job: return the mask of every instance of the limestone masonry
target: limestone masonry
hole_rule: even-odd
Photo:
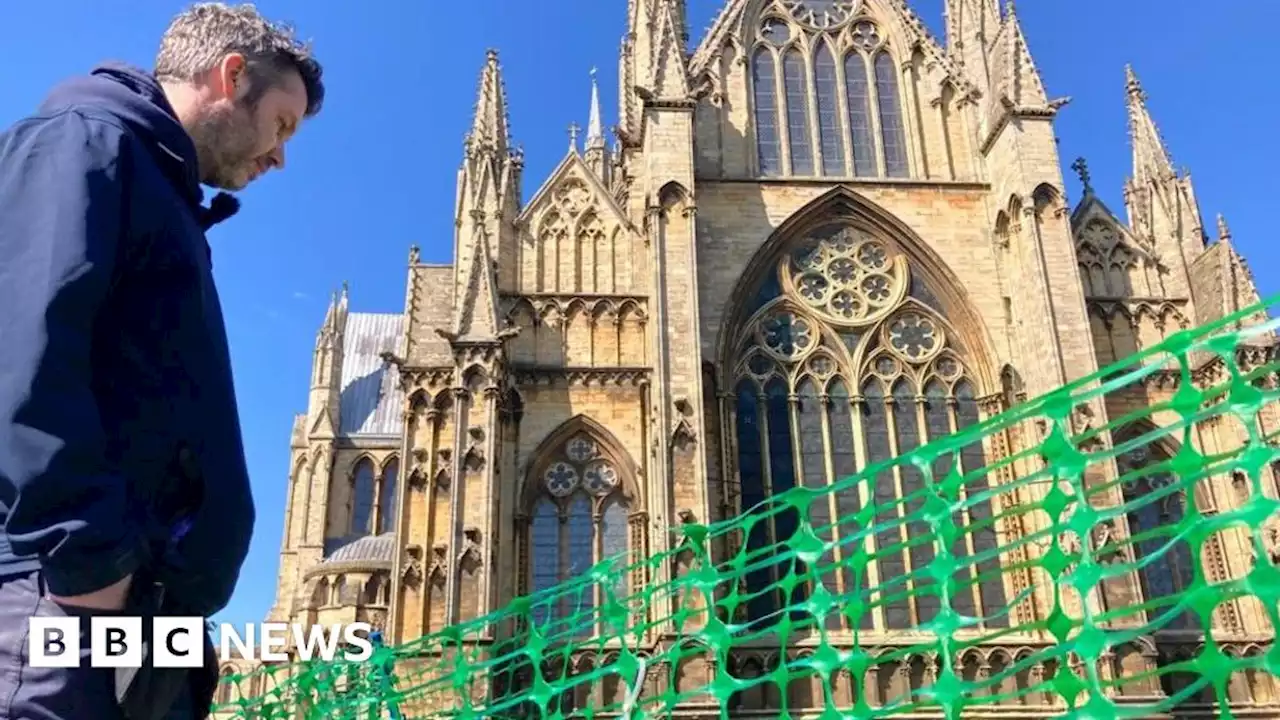
[[[1184,328],[1222,317],[1257,300],[1257,290],[1222,218],[1205,224],[1190,177],[1174,169],[1134,71],[1116,69],[1117,102],[1127,97],[1133,164],[1121,218],[1094,195],[1086,164],[1074,161],[1087,192],[1069,208],[1053,122],[1064,102],[1047,93],[1011,2],[1003,12],[994,0],[946,0],[946,45],[934,40],[904,0],[730,0],[690,55],[683,0],[632,0],[620,61],[619,126],[607,143],[597,91],[585,133],[526,204],[522,157],[513,144],[498,54],[491,51],[480,74],[478,103],[458,177],[454,264],[426,265],[410,250],[402,314],[360,313],[350,307],[346,289],[332,302],[319,333],[307,412],[294,422],[287,516],[273,622],[372,623],[397,644],[501,608],[517,596],[555,584],[621,551],[646,556],[670,548],[673,524],[724,519],[792,486],[822,486],[1097,370]],[[1175,628],[1113,651],[1104,675],[1137,675],[1196,652],[1196,631]],[[1175,593],[1193,574],[1189,551],[1169,554],[1095,601],[1115,607]],[[1219,607],[1216,630],[1231,653],[1266,652],[1275,634],[1258,605],[1232,599]],[[864,693],[871,704],[929,680],[931,658],[889,665],[863,688],[832,678],[837,707]],[[1176,392],[1177,374],[1159,374],[1078,415],[1094,427]],[[879,608],[861,643],[888,646],[931,611],[918,596]],[[1011,635],[966,652],[965,673],[996,673],[1048,638]],[[1238,576],[1255,560],[1244,534],[1211,538],[1201,559],[1210,580]],[[1038,582],[1034,572],[1018,569],[974,589],[965,611],[989,615]],[[846,517],[864,503],[911,492],[921,478],[896,470],[863,496],[833,496],[826,518]],[[1165,519],[1195,501],[1205,512],[1239,502],[1239,477],[1202,483],[1203,495],[1168,500]],[[1243,707],[1280,711],[1278,689],[1261,673],[1233,683],[1232,698]],[[1039,441],[1011,431],[964,452],[963,462],[975,469]],[[767,673],[783,653],[804,652],[797,647],[735,648],[731,661],[741,678]],[[1228,417],[1197,427],[1192,442],[1214,452],[1239,444],[1247,430]],[[713,659],[694,659],[654,675],[660,687],[706,684]],[[801,676],[786,691],[790,711],[825,706],[820,679]],[[999,521],[967,540],[973,554],[1035,529]],[[621,699],[626,684],[600,682],[564,701],[564,709]],[[928,559],[914,550],[879,560],[870,578],[903,574]],[[734,711],[779,708],[779,691],[763,684],[737,698]],[[1176,680],[1127,683],[1120,692],[1146,697],[1176,691]],[[1118,464],[1141,465],[1178,450],[1171,438]],[[1137,511],[1115,533],[1133,535],[1164,520]],[[1071,669],[1036,666],[1015,681],[1031,683]],[[1047,605],[1035,593],[1013,611],[1029,619]],[[663,578],[621,573],[617,582],[632,590]],[[1154,478],[1116,489],[1116,498],[1145,491]],[[660,628],[647,641],[657,649],[676,637]],[[1221,367],[1208,359],[1197,372],[1207,383]],[[970,524],[1001,512],[989,507],[970,512]],[[572,659],[578,669],[603,661],[588,654]],[[540,608],[552,618],[574,608]],[[1276,431],[1274,407],[1261,420]]]

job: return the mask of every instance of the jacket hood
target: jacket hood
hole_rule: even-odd
[[[124,63],[110,62],[95,67],[88,75],[70,79],[55,87],[46,98],[40,109],[43,114],[77,107],[92,108],[118,118],[149,145],[156,162],[201,217],[201,223],[206,228],[231,216],[238,208],[238,200],[225,193],[219,193],[209,209],[201,207],[204,195],[201,185],[196,149],[190,136],[180,123],[160,84],[150,73]]]

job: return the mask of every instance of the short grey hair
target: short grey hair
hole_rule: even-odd
[[[155,74],[158,80],[188,81],[213,68],[230,53],[242,53],[248,61],[248,72],[251,80],[247,102],[254,105],[264,92],[277,83],[282,72],[292,69],[298,71],[308,94],[306,116],[311,117],[320,111],[324,97],[321,65],[314,57],[309,46],[296,40],[292,28],[266,20],[251,3],[233,6],[218,2],[196,3],[174,18],[163,35],[156,61]]]

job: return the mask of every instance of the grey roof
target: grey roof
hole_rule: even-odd
[[[380,355],[387,351],[398,352],[403,336],[403,316],[399,314],[349,313],[346,323],[342,367],[339,434],[347,435],[397,436],[401,433],[403,396],[394,367],[388,371]]]
[[[395,548],[395,533],[386,533],[381,535],[326,539],[325,545],[325,558],[323,564],[352,563],[377,564],[390,564],[393,560]]]

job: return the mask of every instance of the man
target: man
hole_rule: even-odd
[[[263,19],[252,6],[196,5],[176,18],[163,36],[154,73],[108,64],[55,88],[37,112],[0,134],[0,529],[0,720],[103,720],[206,716],[216,675],[206,637],[206,670],[121,672],[89,667],[88,617],[104,614],[212,615],[228,603],[249,544],[254,516],[222,315],[204,231],[235,213],[239,202],[223,192],[204,208],[202,185],[236,192],[285,162],[284,145],[324,100],[320,66],[289,32]],[[27,654],[27,619],[36,615],[79,616],[85,633],[80,668],[32,668]]]

